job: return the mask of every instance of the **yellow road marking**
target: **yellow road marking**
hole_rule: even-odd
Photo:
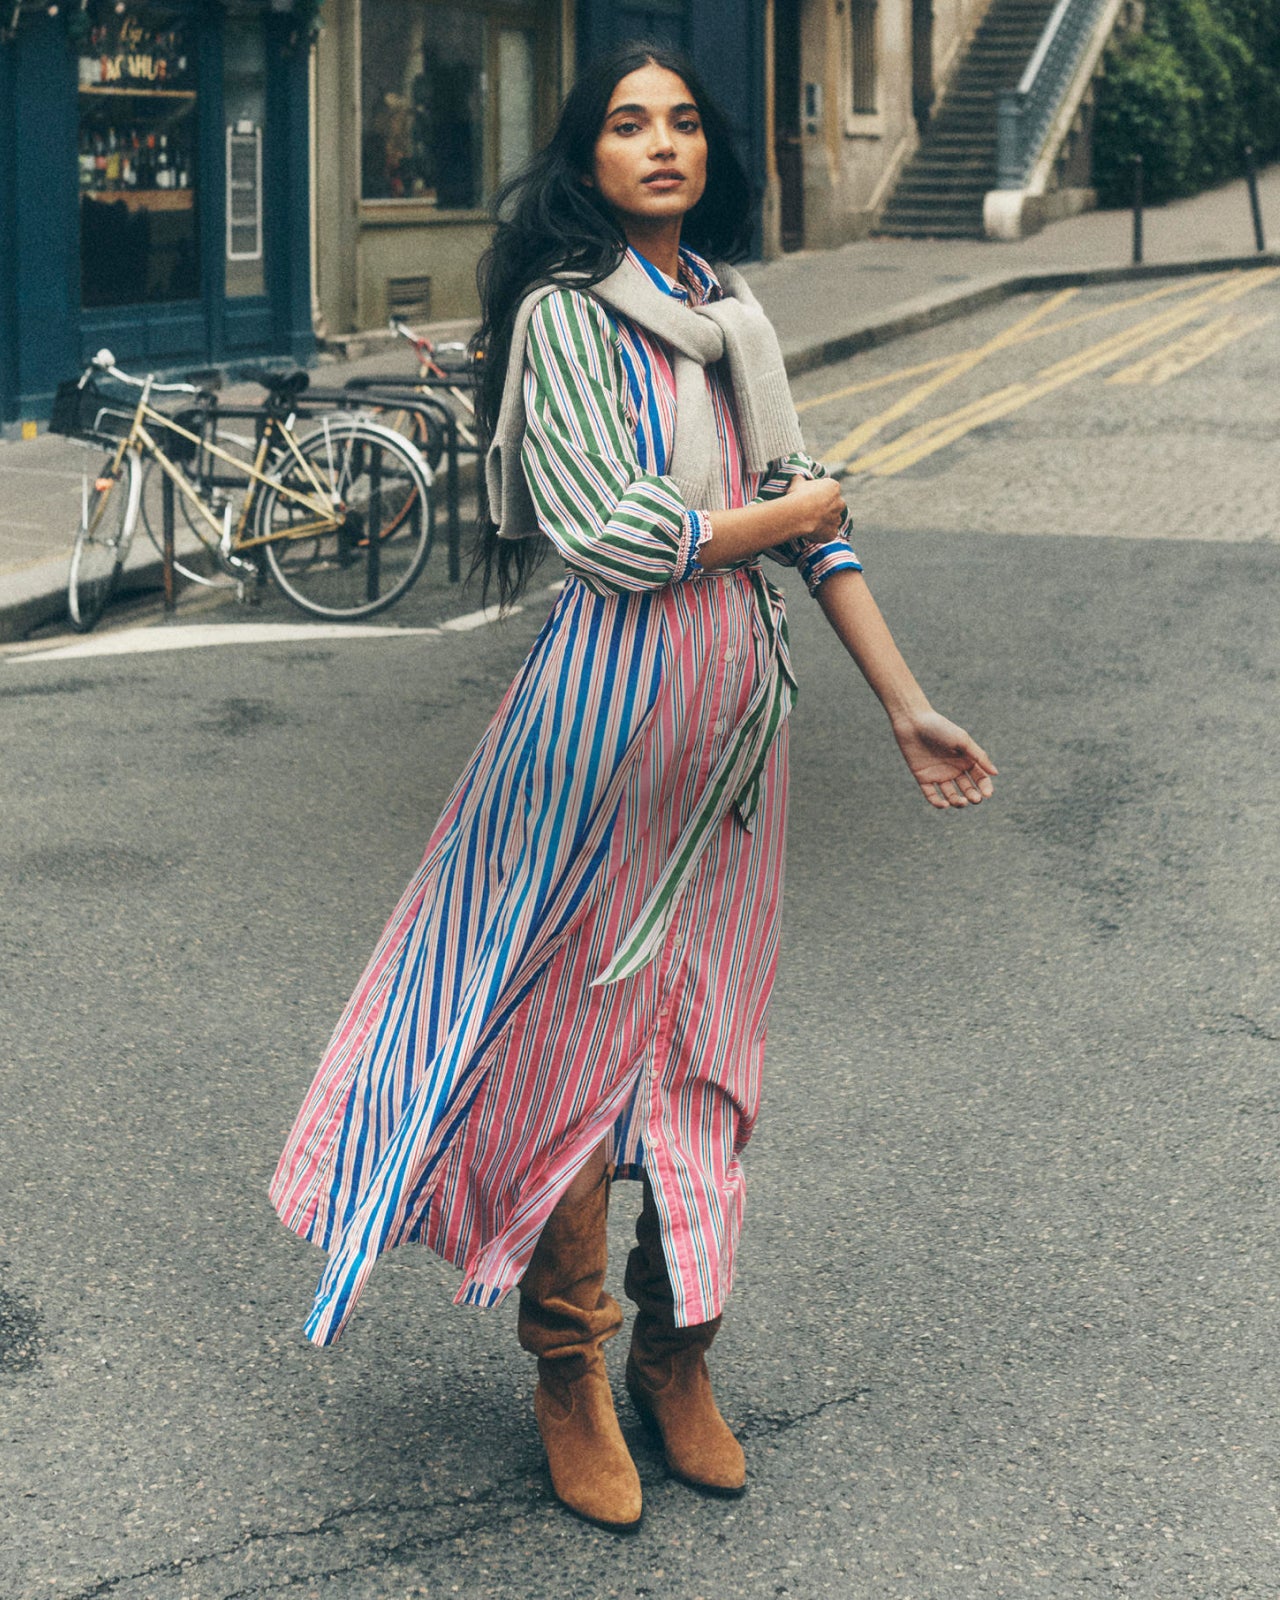
[[[1221,281],[1229,274],[1220,273],[1177,282],[1043,326],[1038,326],[1020,335],[1013,344],[1029,343],[1176,294],[1187,294],[1191,288]],[[932,372],[972,353],[972,348],[955,355],[943,356],[870,379],[864,380],[797,402],[796,409],[798,413]]]
[[[867,392],[936,370],[949,364],[956,359],[953,355],[947,355],[875,378],[861,381],[831,392],[797,402],[795,409],[799,413],[836,400]]]
[[[1280,269],[1267,269],[1218,283],[1177,308],[1149,318],[1041,371],[1031,383],[1016,383],[943,417],[924,424],[871,453],[845,465],[844,474],[870,472],[880,477],[896,474],[967,434],[974,428],[1003,417],[1115,361],[1193,320],[1212,304],[1228,303],[1280,278]]]
[[[892,461],[904,450],[921,444],[956,424],[967,424],[963,431],[979,426],[986,421],[994,408],[998,408],[1007,400],[1026,392],[1028,385],[1018,382],[982,396],[952,412],[920,424],[891,441],[847,464],[841,470],[841,475],[876,471],[883,462]]]
[[[909,391],[883,412],[864,421],[830,449],[827,457],[834,459],[847,458],[881,432],[892,422],[906,415],[939,390],[972,370],[988,357],[1013,345],[1030,329],[1077,294],[1078,289],[1065,289],[984,343],[956,357],[942,370]]]
[[[1156,352],[1111,375],[1106,381],[1110,384],[1143,384],[1158,386],[1195,366],[1216,352],[1274,319],[1275,313],[1246,317],[1228,313],[1187,335],[1161,351]]]

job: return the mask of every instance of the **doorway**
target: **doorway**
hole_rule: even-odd
[[[779,220],[781,249],[792,252],[802,247],[804,234],[803,165],[801,126],[800,0],[774,0],[774,151],[780,191]]]
[[[933,0],[912,0],[911,14],[912,32],[912,93],[913,115],[922,133],[930,120],[934,101],[933,26]]]

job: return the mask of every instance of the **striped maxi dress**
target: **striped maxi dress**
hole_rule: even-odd
[[[729,1290],[745,1195],[740,1156],[756,1117],[768,1003],[775,971],[784,856],[787,712],[793,692],[782,597],[754,562],[703,572],[696,555],[710,525],[664,475],[675,432],[675,379],[661,341],[580,291],[563,289],[542,300],[530,324],[525,369],[527,432],[522,460],[541,527],[563,558],[568,575],[549,618],[460,779],[334,1033],[278,1163],[270,1196],[285,1225],[329,1252],[305,1333],[320,1345],[339,1336],[378,1255],[396,1244],[421,1240],[464,1272],[457,1302],[493,1306],[518,1284],[556,1199],[603,1139],[621,1177],[650,1177],[681,1326],[715,1318]],[[782,495],[792,476],[822,473],[809,456],[791,456],[762,479],[745,471],[729,390],[718,369],[707,368],[729,507]],[[834,571],[859,568],[845,525],[833,542],[793,541],[769,554],[800,569],[812,593]],[[698,304],[721,293],[710,266],[683,249],[681,283],[632,254],[663,292]]]

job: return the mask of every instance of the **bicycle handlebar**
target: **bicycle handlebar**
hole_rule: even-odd
[[[393,315],[388,320],[388,325],[394,333],[410,342],[420,354],[424,354],[429,357],[465,355],[467,350],[467,342],[460,340],[444,341],[436,345],[427,335],[417,333],[402,319]]]
[[[146,387],[149,378],[137,378],[116,367],[113,353],[104,347],[96,353],[85,372],[85,379],[95,369],[126,385],[138,388]],[[162,383],[151,379],[151,392],[178,393],[198,395],[204,392],[198,386],[183,382]]]

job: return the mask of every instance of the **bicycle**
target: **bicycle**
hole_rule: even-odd
[[[478,434],[474,404],[470,391],[474,385],[474,364],[465,342],[452,341],[436,345],[425,335],[416,333],[400,318],[393,316],[388,320],[390,329],[414,348],[418,361],[417,392],[434,400],[442,389],[450,398],[459,444],[468,451],[478,450]],[[423,412],[398,413],[387,407],[389,424],[413,439],[428,457],[433,468],[438,465],[444,442],[438,427],[432,427]],[[414,385],[412,378],[395,381],[408,385]],[[437,401],[443,410],[445,402]]]
[[[99,351],[79,378],[59,385],[50,430],[112,447],[90,490],[86,475],[68,582],[69,618],[78,632],[92,629],[110,601],[131,545],[142,501],[144,464],[161,469],[212,566],[234,585],[241,599],[270,575],[287,599],[309,614],[332,619],[358,619],[383,611],[403,595],[418,577],[430,552],[434,529],[431,468],[403,435],[363,414],[328,414],[302,435],[295,428],[308,374],[249,373],[269,391],[265,405],[225,412],[253,417],[256,424],[250,455],[238,456],[218,441],[218,397],[190,383],[160,383],[153,374],[137,378],[117,368],[112,353]],[[101,387],[103,377],[141,392],[131,409],[121,409]],[[193,403],[174,415],[155,408],[153,395],[187,395]],[[239,510],[222,488],[244,482]],[[197,582],[215,581],[182,567]]]

